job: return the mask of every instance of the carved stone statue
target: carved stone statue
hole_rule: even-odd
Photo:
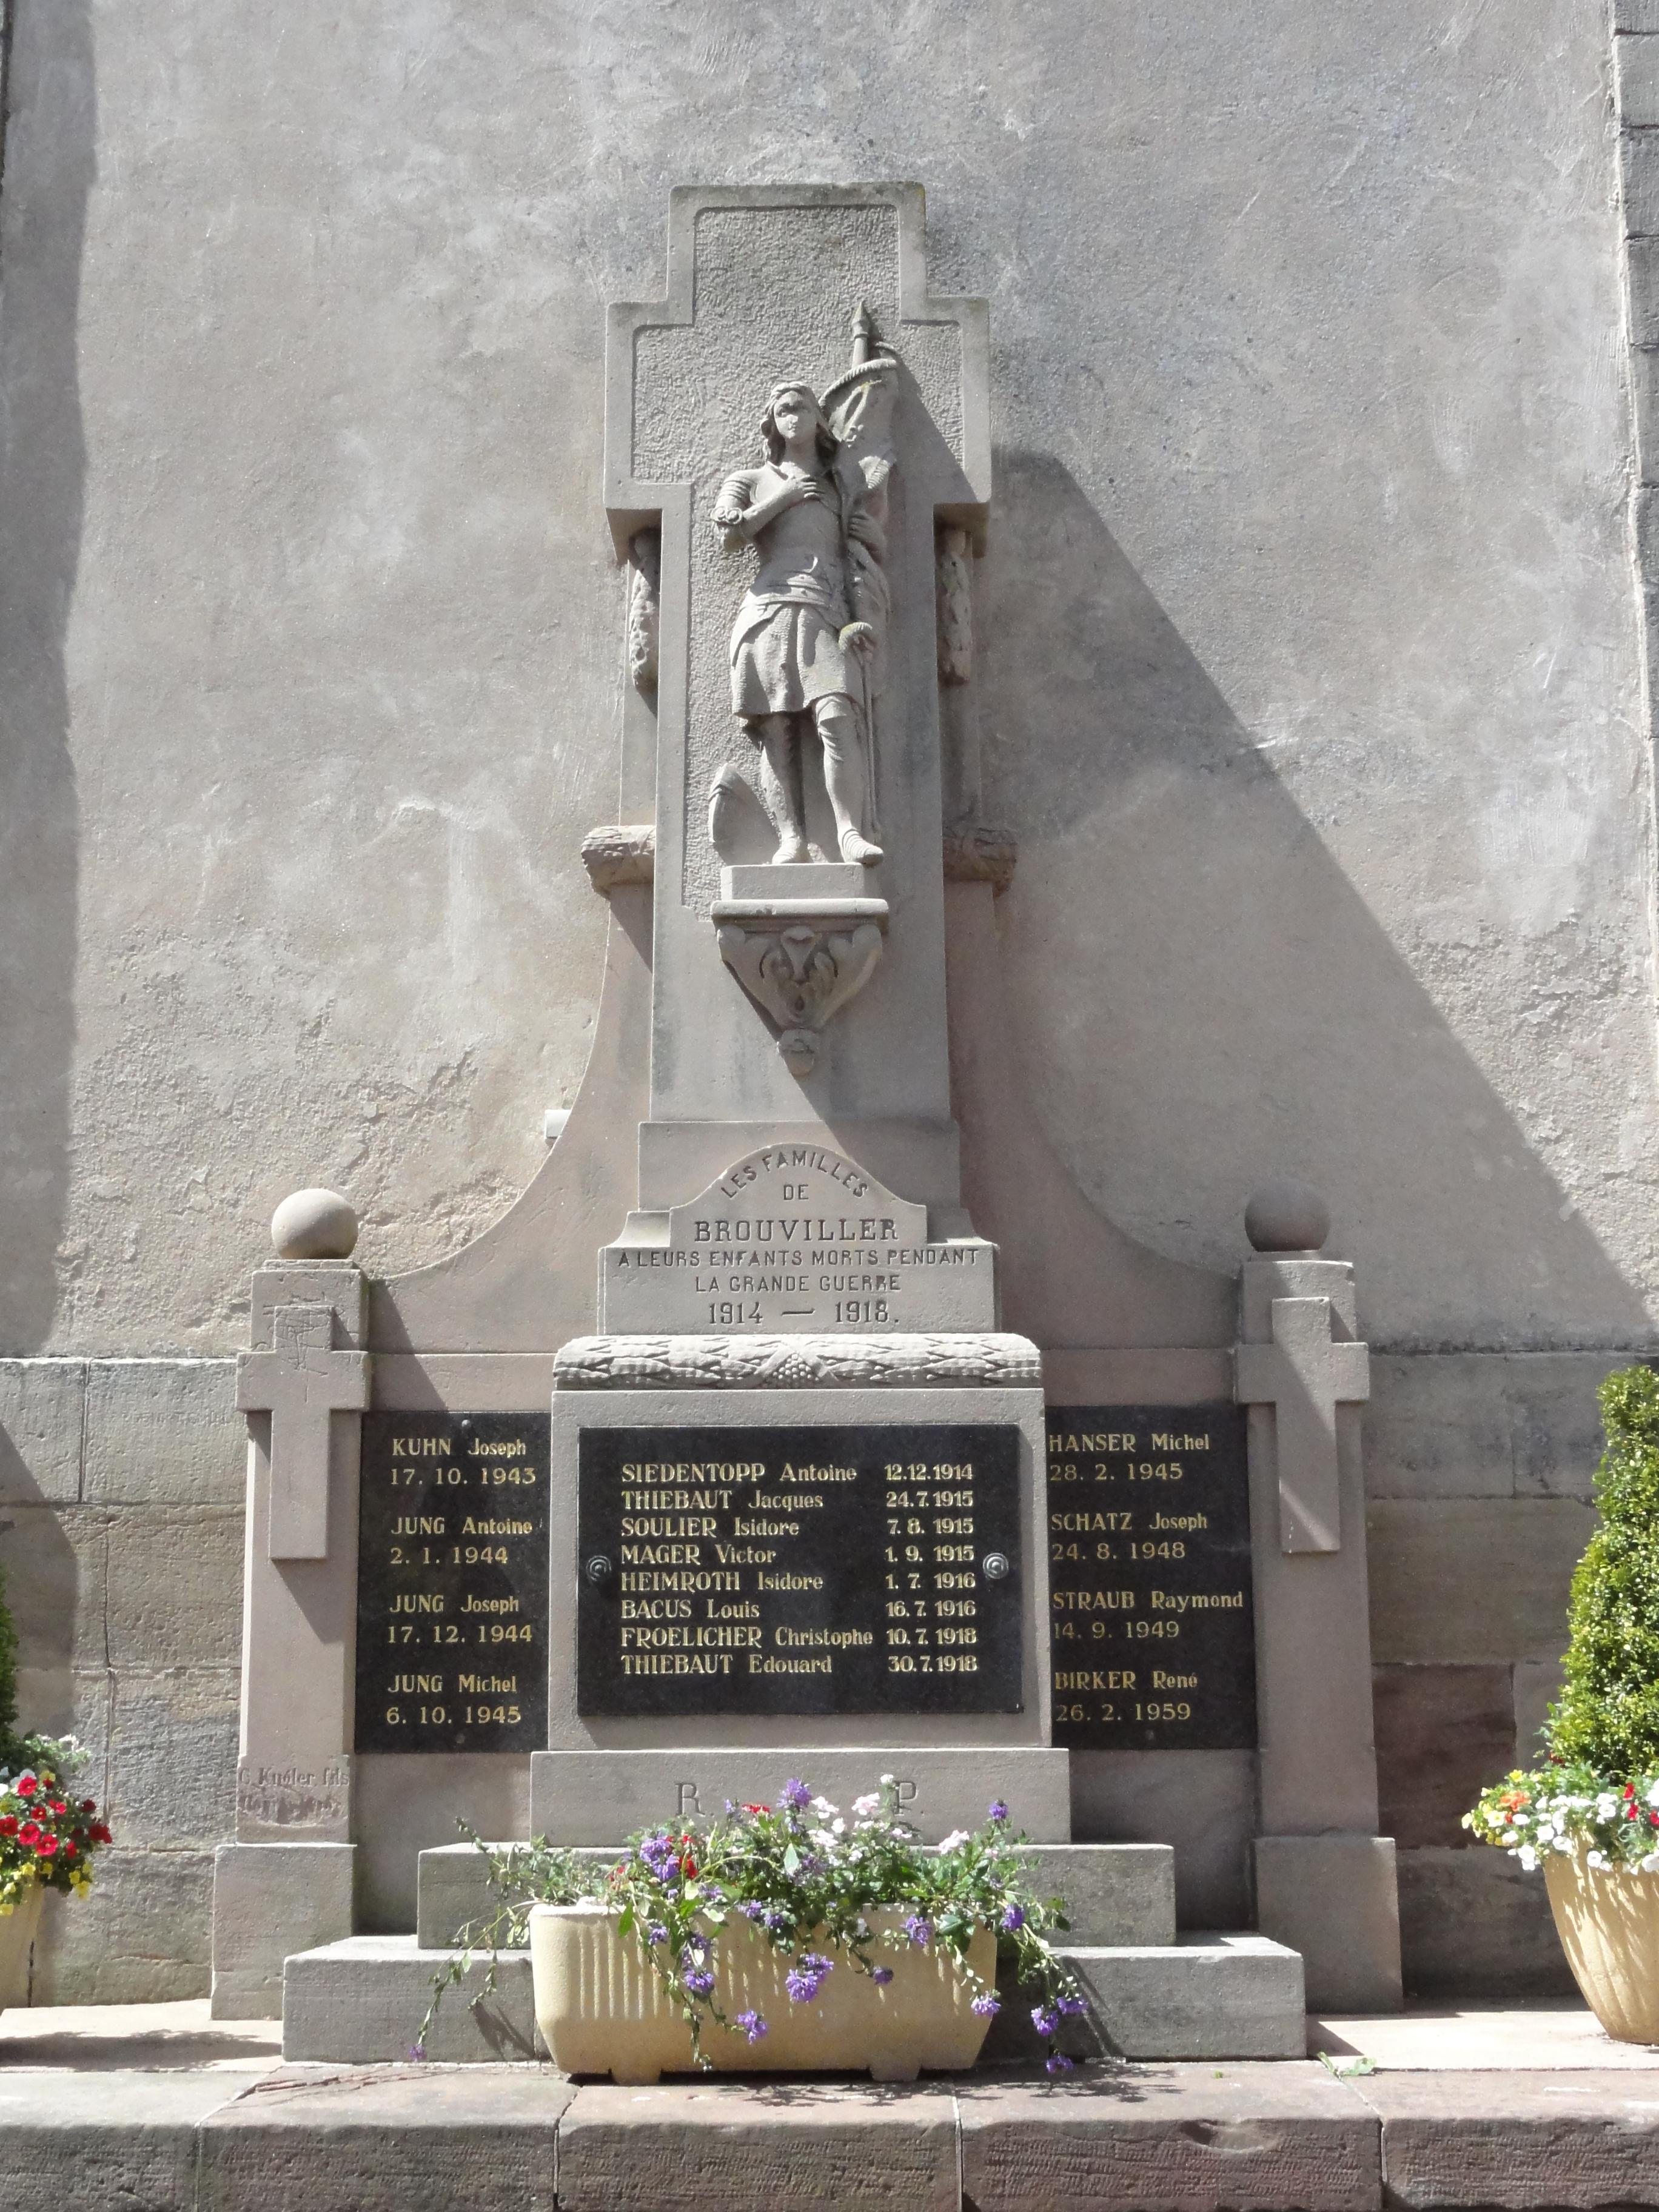
[[[767,461],[727,477],[714,507],[713,520],[728,550],[753,543],[760,560],[731,635],[732,709],[762,752],[761,788],[778,838],[775,863],[809,861],[803,780],[805,744],[817,737],[842,860],[873,866],[884,855],[876,841],[875,726],[890,599],[884,568],[887,481],[893,459],[884,436],[896,360],[873,353],[867,313],[855,325],[854,364],[820,401],[807,384],[790,380],[773,386],[760,422]]]

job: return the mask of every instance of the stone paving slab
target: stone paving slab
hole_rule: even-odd
[[[883,2086],[782,2077],[763,2084],[678,2083],[646,2089],[604,2085],[579,2088],[560,2130],[559,2212],[666,2212],[670,2207],[724,2212],[750,2204],[793,2212],[839,2212],[839,2207],[884,2207],[890,2212],[957,2212],[961,2201],[956,2108],[951,2087],[932,2084]]]
[[[1659,2071],[1659,2047],[1620,2042],[1609,2037],[1586,2006],[1549,2004],[1499,2008],[1415,2005],[1395,2015],[1310,2017],[1307,2023],[1307,2055],[1330,2054],[1340,2061],[1363,2056],[1383,2070],[1600,2070]]]
[[[560,2121],[573,2095],[572,2083],[547,2067],[471,2065],[453,2069],[421,2066],[348,2069],[284,2066],[206,2116],[200,2130],[196,2212],[555,2212]]]
[[[1091,2069],[1054,2082],[960,2084],[962,2197],[979,2212],[1106,2211],[1201,2212],[1201,2208],[1249,2207],[1265,2212],[1374,2212],[1382,2202],[1379,2126],[1366,2106],[1322,2066],[1305,2060]]]
[[[192,2212],[198,2125],[234,2091],[222,2075],[200,2072],[0,2073],[0,2201],[9,2212],[55,2212],[61,2207],[77,2212]]]
[[[1413,2208],[1552,2208],[1552,2212],[1589,2212],[1590,2208],[1659,2205],[1659,2081],[1625,2072],[1401,2072],[1374,2075],[1341,2085],[1354,2088],[1382,2121],[1384,2172],[1389,2205]]]

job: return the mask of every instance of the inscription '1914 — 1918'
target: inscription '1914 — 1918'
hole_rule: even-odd
[[[583,1431],[580,1445],[579,1711],[590,1714],[1012,1711],[1021,1707],[1018,1431],[1003,1426],[905,1425],[879,1427]]]
[[[362,1425],[355,1747],[360,1752],[515,1751],[540,1749],[546,1742],[547,1679],[549,1415],[369,1413]]]
[[[1244,1411],[1227,1402],[1176,1407],[1049,1407],[1048,1510],[1054,1743],[1080,1749],[1212,1749],[1253,1747],[1256,1741],[1253,1602]]]

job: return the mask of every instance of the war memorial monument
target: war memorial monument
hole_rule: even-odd
[[[1541,1892],[1460,1817],[1531,1745],[1557,1686],[1568,1577],[1591,1528],[1600,1378],[1659,1349],[1648,517],[1659,17],[1555,9],[1515,34],[1394,10],[1345,108],[1341,57],[1279,8],[1229,33],[1032,18],[1029,46],[976,5],[858,20],[808,63],[781,19],[647,25],[605,7],[484,15],[307,33],[321,90],[265,30],[236,70],[198,24],[145,81],[132,28],[11,0],[0,214],[0,583],[13,728],[12,1235],[0,1384],[0,1537],[26,1721],[83,1738],[116,1838],[87,1899],[49,1900],[0,2064],[28,2010],[207,2002],[196,2033],[272,2038],[266,2105],[195,2103],[86,2150],[84,2203],[275,2205],[286,2127],[340,2204],[860,2203],[865,2158],[899,2160],[883,2203],[1659,2203],[1659,2138],[1589,2060],[1566,2166],[1522,2178],[1557,2108],[1414,2106],[1310,2058],[1310,2022],[1576,2002]],[[641,1828],[691,1829],[800,1777],[842,1806],[881,1783],[930,1845],[1011,1807],[1091,2007],[1093,2071],[1043,2087],[1020,2007],[1005,2002],[976,2071],[923,2107],[865,2089],[638,2114],[546,2065],[522,1951],[473,1959],[422,2041],[433,1984],[489,1908],[486,1845],[541,1838],[603,1862]],[[930,37],[976,163],[912,97]],[[48,2174],[61,2122],[17,2108],[20,2172]],[[819,2128],[824,2172],[778,2180]],[[745,85],[723,137],[708,82]]]

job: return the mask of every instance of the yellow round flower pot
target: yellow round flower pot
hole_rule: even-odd
[[[769,2032],[755,2043],[709,2021],[702,2033],[703,2055],[720,2070],[867,2070],[877,2081],[913,2081],[921,2069],[958,2070],[974,2064],[990,2023],[969,2008],[975,1991],[950,1955],[933,1948],[872,1948],[876,1963],[892,1968],[891,1982],[878,1985],[840,1952],[813,2001],[792,2002],[784,1984],[791,1965],[748,1922],[736,1918],[720,1931],[714,1945],[715,1999],[729,2020],[749,2009],[764,2015]],[[529,1929],[536,2014],[541,2035],[556,2066],[570,2074],[611,2074],[618,2083],[650,2084],[665,2071],[690,2071],[696,2064],[689,2027],[666,1993],[635,1936],[619,1937],[615,1911],[592,1904],[532,1908]],[[981,1929],[969,1945],[969,1964],[988,1986],[994,1981],[996,1937]],[[877,1936],[901,1925],[908,1907],[869,1911],[867,1920]]]
[[[38,1882],[31,1881],[24,1897],[9,1914],[0,1916],[0,2010],[25,2002],[27,1999],[30,1952],[38,1928],[46,1892]]]
[[[1571,1855],[1552,1851],[1545,1861],[1548,1893],[1558,1932],[1579,1988],[1603,2028],[1615,2039],[1659,2045],[1659,1874],[1647,1875],[1625,1869],[1590,1869],[1583,1846]]]

